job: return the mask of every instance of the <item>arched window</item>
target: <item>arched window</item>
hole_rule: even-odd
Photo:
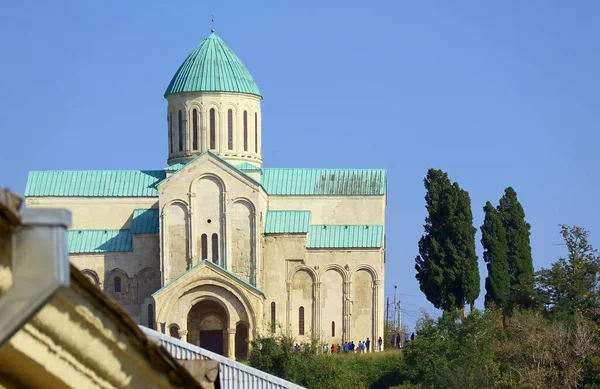
[[[305,331],[304,324],[304,307],[301,306],[299,309],[299,335],[304,335]]]
[[[201,260],[208,259],[208,249],[207,244],[208,246],[207,238],[207,234],[202,234],[201,239],[201,246],[202,256]]]
[[[169,328],[169,332],[170,336],[176,338],[176,339],[180,339],[179,332],[179,328],[176,324],[172,324]]]
[[[170,153],[173,153],[173,138],[172,119],[172,113],[169,113],[169,120],[168,118],[169,126],[169,139],[170,149]]]
[[[332,335],[330,336],[335,337],[335,323],[336,322],[332,321],[331,328]]]
[[[219,256],[219,247],[218,236],[216,233],[212,234],[212,261],[217,264],[218,264]]]
[[[244,151],[248,151],[248,128],[247,111],[244,111],[243,116],[243,137],[244,147]]]
[[[229,150],[233,150],[233,113],[232,109],[229,109],[228,112],[228,148]]]
[[[275,333],[276,327],[276,304],[277,303],[273,302],[271,304],[271,332],[274,333]]]
[[[182,112],[180,109],[178,112],[178,127],[179,125],[178,132],[178,137],[179,147],[179,151],[182,151],[183,149],[183,123]]]
[[[255,149],[255,153],[258,153],[258,126],[257,113],[255,113]]]
[[[216,149],[216,130],[215,125],[216,127],[215,116],[215,109],[211,107],[209,118],[210,124],[209,122],[210,142],[210,149]]]
[[[152,329],[154,329],[154,313],[153,306],[152,304],[148,304],[148,327]]]
[[[114,278],[114,292],[120,293],[121,291],[121,278],[117,276],[117,277]]]
[[[198,124],[197,111],[195,108],[193,111],[193,146],[192,144],[193,150],[198,150]]]

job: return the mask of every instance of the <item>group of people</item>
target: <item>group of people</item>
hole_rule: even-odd
[[[371,349],[372,341],[368,338],[364,341],[360,341],[356,344],[352,341],[348,342],[344,342],[344,344],[332,344],[331,346],[325,345],[322,346],[322,352],[327,353],[331,352],[332,353],[364,353],[375,352],[375,344]],[[380,351],[382,350],[383,341],[381,337],[377,341],[377,350]]]
[[[395,336],[393,333],[391,340],[391,347],[400,349],[401,348],[408,343],[415,340],[415,333],[413,332],[410,336],[408,333],[404,333],[404,343],[403,345],[402,338],[402,337],[400,333],[395,334]]]
[[[320,346],[320,352],[327,353],[331,352],[332,354],[337,353],[367,353],[376,351],[375,346],[371,350],[372,342],[368,337],[365,341],[360,341],[355,345],[354,341],[346,342],[343,345],[339,344],[333,344],[330,346],[326,344]],[[392,334],[391,341],[391,349],[400,349],[408,343],[415,340],[415,333],[413,332],[412,334],[404,333],[404,340],[400,333]],[[382,351],[383,341],[381,336],[377,341],[377,351]],[[304,348],[297,343],[293,346],[294,351],[299,352]],[[306,349],[310,347],[307,343],[304,347]]]

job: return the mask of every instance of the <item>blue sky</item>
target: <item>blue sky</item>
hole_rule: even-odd
[[[0,96],[0,125],[4,147],[0,155],[0,184],[22,194],[29,169],[157,169],[166,166],[167,141],[165,88],[184,58],[209,34],[214,13],[216,33],[238,54],[255,78],[263,94],[263,159],[266,167],[383,168],[388,170],[386,294],[392,295],[396,284],[406,322],[412,327],[421,307],[431,313],[437,313],[420,292],[415,276],[414,261],[425,218],[423,177],[429,167],[441,168],[471,194],[475,227],[481,226],[485,201],[497,203],[507,185],[515,188],[531,225],[531,239],[535,268],[546,267],[563,254],[558,223],[577,224],[590,230],[592,242],[599,246],[600,223],[596,206],[600,183],[598,168],[600,80],[600,1],[520,1],[484,2],[412,1],[254,1],[201,2],[197,1],[69,1],[54,2],[5,0],[0,13],[0,78],[3,92]],[[481,260],[482,292],[477,305],[483,307],[485,269]],[[480,232],[476,240],[481,261]]]

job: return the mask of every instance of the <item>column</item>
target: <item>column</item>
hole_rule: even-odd
[[[184,105],[182,114],[183,116],[182,124],[183,126],[183,148],[184,146],[183,154],[186,156],[190,155],[191,146],[190,141],[190,129],[188,125],[189,121],[188,120],[188,116],[189,107],[186,105]]]
[[[216,135],[217,145],[216,143],[217,148],[216,152],[221,155],[225,153],[227,150],[228,145],[227,140],[227,133],[228,131],[226,118],[227,116],[227,108],[223,109],[221,105],[217,111],[218,118],[216,118],[217,122]]]
[[[313,313],[314,321],[313,330],[313,334],[320,337],[321,333],[321,282],[317,282],[313,284],[313,298],[314,304]]]
[[[188,194],[189,203],[188,210],[188,225],[189,243],[188,247],[189,251],[189,257],[191,258],[191,262],[192,266],[196,264],[198,260],[197,255],[198,250],[197,247],[197,241],[195,237],[195,225],[193,215],[195,210],[194,208],[196,193],[192,192]]]
[[[162,236],[161,242],[160,253],[160,262],[161,280],[163,288],[168,282],[167,277],[166,261],[168,255],[167,253],[168,243],[167,222],[167,218],[163,210],[161,214],[161,219],[160,232]]]
[[[223,191],[222,205],[223,213],[220,220],[221,226],[221,231],[219,231],[221,252],[220,259],[222,267],[231,272],[232,271],[231,266],[229,259],[231,251],[231,247],[227,243],[230,236],[230,229],[227,222],[228,218],[229,208],[227,207],[228,199],[228,191]]]
[[[251,241],[251,247],[250,266],[251,264],[250,273],[250,283],[256,286],[258,285],[258,261],[257,256],[258,246],[256,236],[257,238],[256,227],[256,211],[251,212],[251,229],[250,233]]]
[[[372,345],[375,345],[380,333],[379,324],[379,290],[380,280],[373,280],[373,293],[372,312],[373,328]],[[376,351],[376,347],[371,350]],[[383,335],[382,336],[383,339]]]
[[[343,341],[351,341],[351,294],[350,296],[351,288],[351,281],[344,281],[343,296],[344,305],[343,308]]]
[[[228,354],[228,358],[235,360],[235,338],[236,330],[234,329],[229,329],[225,332],[227,332],[227,336]]]
[[[287,300],[286,301],[286,322],[287,334],[290,335],[291,333],[291,311],[292,307],[291,296],[291,282],[287,282],[286,285]]]
[[[187,336],[188,334],[188,330],[186,329],[182,329],[178,331],[178,334],[181,340],[185,342],[189,341],[188,340]]]

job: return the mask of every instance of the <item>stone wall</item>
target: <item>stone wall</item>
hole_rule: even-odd
[[[134,234],[133,239],[134,250],[130,252],[82,254],[70,254],[70,261],[79,269],[97,286],[106,293],[129,313],[139,323],[146,323],[148,318],[142,317],[141,304],[161,287],[159,267],[159,250],[158,234]],[[120,292],[115,292],[115,277],[119,277],[121,286]]]
[[[135,209],[145,209],[156,208],[159,199],[152,197],[133,197],[129,198],[121,197],[50,197],[28,197],[26,201],[28,208],[64,208],[69,210],[72,215],[72,224],[71,229],[82,230],[88,229],[92,230],[103,229],[115,230],[120,229],[130,229],[132,217]]]
[[[272,303],[275,303],[275,311],[276,321],[282,330],[287,330],[300,341],[310,341],[311,331],[326,343],[339,343],[345,340],[364,341],[367,337],[372,340],[383,335],[383,300],[384,254],[383,249],[340,249],[320,250],[306,249],[306,236],[301,234],[264,235],[264,256],[265,268],[262,283],[266,297],[264,314],[265,330],[269,333],[271,328]],[[300,307],[304,307],[304,335],[300,335]],[[331,330],[334,322],[335,332]]]
[[[311,210],[311,224],[358,225],[383,225],[385,217],[385,196],[379,196],[348,197],[349,196],[269,196],[269,210]]]
[[[167,96],[168,104],[168,115],[172,115],[173,124],[172,128],[173,136],[169,141],[173,141],[173,153],[169,152],[169,163],[175,163],[189,160],[198,154],[210,148],[209,130],[210,110],[215,109],[215,148],[211,150],[232,164],[248,162],[257,166],[261,166],[261,143],[262,139],[261,112],[260,106],[261,98],[257,96],[234,93],[217,92],[217,93],[205,92],[201,93],[182,93]],[[193,149],[193,109],[197,111],[198,129],[198,150]],[[181,109],[183,117],[183,150],[179,151],[178,113]],[[228,110],[232,110],[232,119],[233,143],[231,149],[228,140]],[[243,116],[245,110],[247,114],[247,150],[244,149]],[[255,129],[255,114],[257,128]]]

